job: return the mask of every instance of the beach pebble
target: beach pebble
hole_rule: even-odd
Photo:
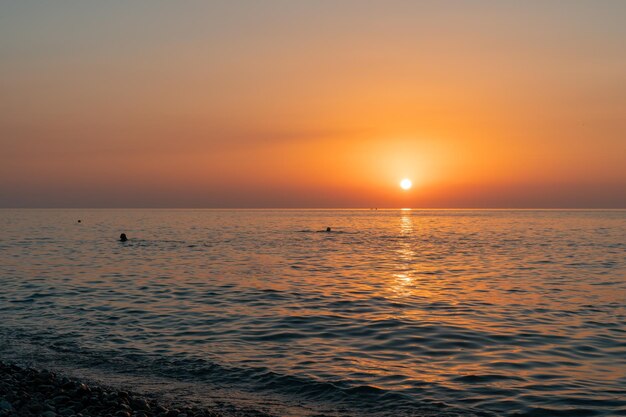
[[[42,417],[57,417],[57,414],[53,411],[46,411],[41,414]]]
[[[6,399],[2,398],[1,400],[0,398],[0,412],[8,411],[12,411],[13,409],[13,408],[12,404],[8,401]]]
[[[146,411],[150,410],[150,407],[146,400],[139,398],[134,398],[131,402],[131,408],[139,410]]]
[[[73,415],[74,415],[74,410],[70,408],[64,408],[59,411],[59,414],[64,417],[69,417]]]
[[[32,401],[28,403],[27,407],[32,413],[37,414],[41,413],[43,411],[43,407],[41,403],[40,402],[31,400]]]
[[[67,403],[70,399],[70,398],[64,395],[60,395],[55,397],[54,396],[53,400],[55,404],[62,404]]]

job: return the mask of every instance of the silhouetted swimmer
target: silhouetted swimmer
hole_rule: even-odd
[[[125,233],[122,233],[120,236],[120,241],[122,242],[126,242],[128,239]]]
[[[79,219],[76,221],[79,223],[83,222]]]
[[[331,227],[327,227],[326,230],[326,232],[331,232]]]

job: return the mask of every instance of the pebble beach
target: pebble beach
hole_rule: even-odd
[[[225,417],[221,413],[195,407],[183,407],[170,404],[132,392],[87,383],[48,371],[22,367],[14,364],[0,362],[0,417]],[[255,417],[270,416],[258,412]]]

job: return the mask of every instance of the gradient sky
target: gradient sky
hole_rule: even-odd
[[[1,1],[0,5],[0,207],[613,207],[626,208],[626,1],[212,1]],[[403,192],[397,185],[404,176],[413,179],[414,189]]]

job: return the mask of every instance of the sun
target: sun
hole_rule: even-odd
[[[412,186],[412,182],[410,179],[406,178],[400,181],[400,187],[404,190],[409,190]]]

